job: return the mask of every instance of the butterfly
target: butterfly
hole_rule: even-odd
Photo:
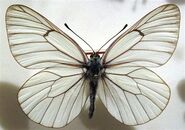
[[[89,113],[89,117],[92,118],[95,107],[96,94],[112,116],[120,122],[129,125],[137,125],[145,123],[159,116],[168,104],[170,97],[170,89],[166,83],[154,72],[149,68],[155,68],[164,65],[171,57],[176,47],[179,35],[180,21],[180,12],[178,6],[171,4],[167,4],[159,7],[147,14],[125,32],[120,32],[120,34],[105,51],[101,56],[99,51],[90,53],[90,56],[69,36],[44,17],[35,11],[23,5],[13,5],[8,8],[6,14],[6,23],[8,39],[11,52],[16,61],[23,67],[27,69],[42,69],[32,76],[23,84],[18,93],[18,101],[23,111],[31,120],[44,126],[57,128],[65,126],[78,116],[86,102],[90,101]]]

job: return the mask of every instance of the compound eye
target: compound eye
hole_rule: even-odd
[[[91,59],[93,56],[93,54],[91,54],[90,57]]]

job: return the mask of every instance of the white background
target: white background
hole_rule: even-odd
[[[155,8],[163,4],[170,3],[174,3],[178,5],[181,11],[181,19],[180,36],[176,51],[168,63],[161,67],[153,70],[163,78],[171,88],[172,93],[170,101],[167,107],[159,117],[145,124],[138,126],[126,126],[120,123],[110,115],[99,101],[96,102],[96,111],[92,120],[87,119],[87,111],[84,109],[80,115],[71,123],[60,130],[184,130],[185,128],[185,0],[75,0],[23,0],[0,0],[0,74],[0,130],[52,130],[52,128],[47,128],[35,123],[27,118],[18,105],[16,96],[19,88],[28,78],[36,72],[36,71],[24,69],[16,63],[11,54],[8,45],[5,26],[5,14],[7,7],[13,4],[23,4],[32,8],[43,15],[76,40],[83,48],[88,49],[84,46],[83,42],[76,37],[62,25],[66,22],[73,30],[87,41],[93,48],[97,49],[111,37],[119,31],[125,24],[132,25],[144,15]]]

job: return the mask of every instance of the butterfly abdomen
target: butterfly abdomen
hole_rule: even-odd
[[[94,79],[89,82],[90,88],[90,101],[89,114],[89,118],[92,118],[94,112],[95,106],[96,91],[97,89],[98,83],[98,79]]]

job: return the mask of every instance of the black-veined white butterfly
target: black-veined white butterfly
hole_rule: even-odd
[[[87,53],[83,51],[77,43],[43,16],[28,7],[21,5],[12,5],[7,10],[6,17],[7,33],[11,51],[13,56],[18,63],[25,68],[30,69],[43,69],[34,75],[25,82],[18,93],[18,100],[22,109],[31,120],[48,127],[63,127],[72,121],[81,111],[89,96],[90,99],[89,117],[92,117],[96,93],[111,115],[121,122],[127,125],[136,125],[145,123],[157,117],[165,108],[169,102],[170,94],[170,89],[164,81],[155,73],[147,68],[154,67],[158,67],[165,64],[170,58],[175,50],[179,34],[180,20],[180,12],[177,6],[172,4],[167,4],[157,8],[145,16],[125,32],[120,34],[106,50],[100,58],[99,51],[95,53],[92,52],[90,58],[87,57]]]

